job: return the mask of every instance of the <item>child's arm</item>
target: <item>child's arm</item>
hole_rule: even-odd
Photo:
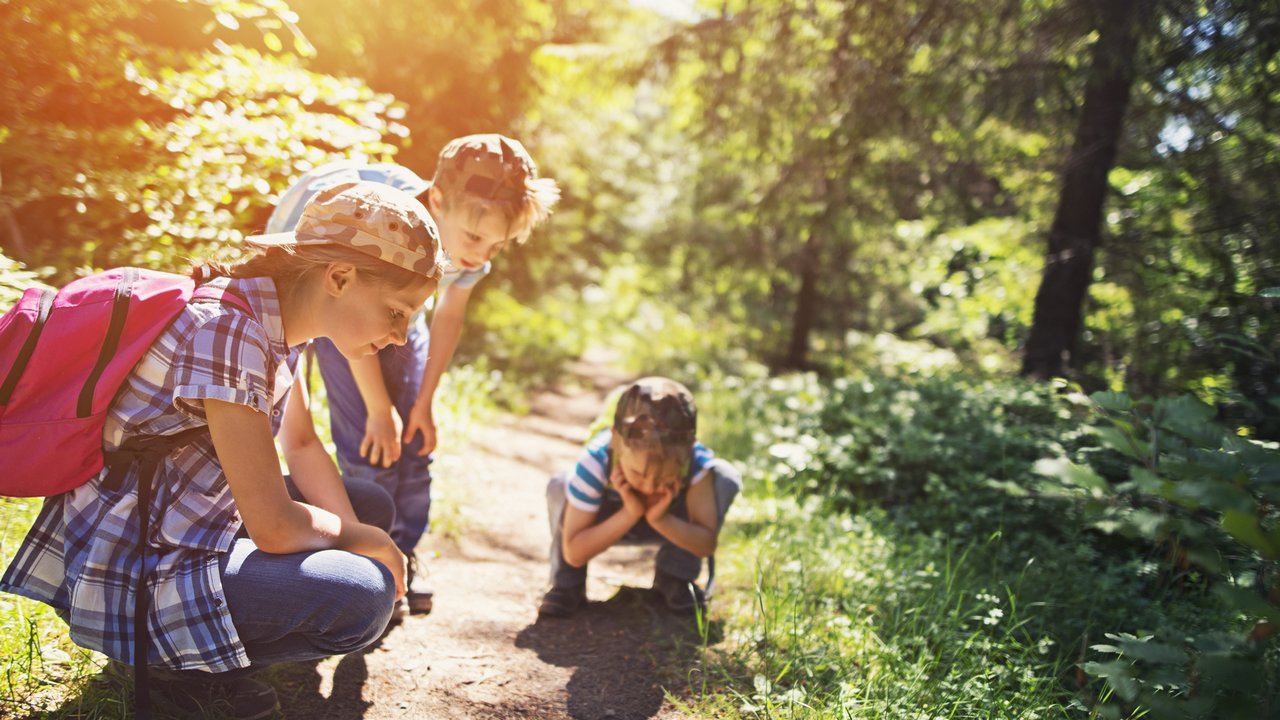
[[[388,467],[399,459],[401,453],[400,436],[400,420],[387,390],[378,355],[370,355],[363,358],[348,361],[351,372],[366,408],[366,429],[359,448],[360,456],[368,459],[371,464]]]
[[[308,503],[336,514],[345,521],[357,522],[356,516],[342,482],[340,473],[315,431],[310,410],[310,399],[300,371],[287,401],[279,434],[280,444],[293,481]]]
[[[690,486],[685,497],[689,520],[683,520],[667,512],[670,502],[651,504],[646,511],[646,518],[653,529],[679,547],[699,557],[707,557],[715,552],[718,536],[718,521],[714,490],[714,478],[708,475],[699,482]]]
[[[267,416],[245,405],[206,398],[203,404],[214,447],[246,530],[259,549],[272,555],[334,548],[364,555],[380,562],[389,569],[395,581],[397,598],[404,596],[406,559],[385,531],[377,527],[348,520],[321,508],[293,501],[288,495],[278,463],[270,423]]]
[[[623,500],[624,507],[598,524],[594,524],[598,512],[584,510],[571,504],[566,507],[562,530],[562,552],[567,563],[579,568],[620,540],[645,514],[644,499],[637,493],[624,485],[617,488]]]
[[[423,446],[418,450],[418,455],[427,455],[435,449],[437,441],[432,405],[434,395],[444,372],[448,368],[459,341],[472,288],[450,285],[441,293],[438,304],[433,313],[430,328],[430,348],[428,360],[424,369],[420,391],[405,425],[403,441],[409,444],[417,431],[423,434]]]

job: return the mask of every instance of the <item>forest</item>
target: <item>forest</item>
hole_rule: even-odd
[[[552,218],[528,243],[508,250],[476,291],[445,392],[454,412],[522,412],[529,391],[564,381],[570,362],[602,348],[625,373],[677,377],[699,397],[701,440],[742,467],[746,487],[721,540],[723,590],[710,614],[723,633],[699,655],[696,681],[674,694],[686,716],[762,718],[1280,718],[1280,182],[1280,2],[1271,0],[512,0],[0,0],[0,310],[33,285],[59,286],[97,270],[128,265],[183,271],[195,258],[235,259],[291,183],[310,169],[337,158],[399,163],[430,178],[441,146],[457,135],[495,131],[520,139],[563,192]],[[0,594],[0,716],[117,717],[118,710],[48,710],[49,693],[76,694],[101,662],[72,644],[56,615],[35,603]],[[0,559],[11,559],[40,503],[0,497]]]

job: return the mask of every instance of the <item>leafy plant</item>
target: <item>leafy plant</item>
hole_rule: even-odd
[[[1106,392],[1092,395],[1101,416],[1096,436],[1103,447],[1128,460],[1127,476],[1114,484],[1089,466],[1058,461],[1039,465],[1086,502],[1093,527],[1145,542],[1158,550],[1171,583],[1193,590],[1208,589],[1232,622],[1225,630],[1178,632],[1166,627],[1157,635],[1114,634],[1114,643],[1094,646],[1096,651],[1115,656],[1111,661],[1085,663],[1085,672],[1108,681],[1119,702],[1102,704],[1116,718],[1116,707],[1156,709],[1162,717],[1270,716],[1280,699],[1275,661],[1266,659],[1280,629],[1280,444],[1256,441],[1228,431],[1214,421],[1214,409],[1189,395],[1137,403],[1124,393]]]

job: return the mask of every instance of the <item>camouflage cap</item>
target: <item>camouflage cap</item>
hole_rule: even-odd
[[[537,168],[531,157],[519,141],[494,133],[463,136],[450,141],[440,153],[434,183],[446,196],[461,192],[485,199],[517,203],[525,197],[525,179],[537,178]]]
[[[319,191],[306,203],[294,231],[246,237],[246,241],[264,247],[332,244],[345,245],[369,255],[432,279],[437,279],[441,276],[440,239],[436,224],[423,204],[408,193],[378,182],[362,181],[344,183]]]
[[[645,377],[631,384],[619,398],[614,417],[614,427],[626,440],[651,441],[667,446],[679,446],[692,447],[696,434],[696,421],[697,413],[692,394],[684,385],[665,377]],[[632,429],[641,419],[651,419],[651,427],[646,427],[644,431],[633,433]]]

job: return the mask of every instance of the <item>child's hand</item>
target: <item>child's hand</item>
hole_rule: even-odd
[[[615,464],[611,476],[611,483],[617,490],[623,502],[623,511],[636,520],[646,515],[646,497],[626,481],[625,476]]]
[[[411,410],[404,429],[403,442],[407,444],[412,443],[415,433],[421,432],[423,439],[422,447],[416,452],[420,456],[424,456],[430,453],[435,449],[437,442],[437,434],[430,403],[415,402]]]
[[[669,510],[675,496],[675,492],[673,488],[665,486],[646,497],[645,519],[652,526],[660,522]]]
[[[359,448],[360,456],[368,459],[371,465],[389,467],[399,459],[401,452],[400,437],[401,419],[394,407],[390,407],[384,412],[370,412],[367,417],[365,433]]]

